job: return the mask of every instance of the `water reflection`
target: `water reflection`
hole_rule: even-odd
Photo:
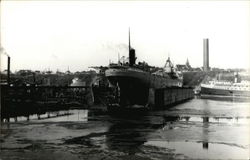
[[[227,143],[216,142],[217,137],[223,136],[227,137],[232,135],[231,133],[227,133],[227,131],[223,131],[224,135],[220,135],[221,130],[216,135],[215,133],[218,126],[217,124],[219,120],[221,124],[222,123],[231,123],[231,121],[238,123],[240,119],[244,120],[249,121],[249,117],[224,117],[194,116],[177,116],[175,120],[171,122],[174,123],[174,126],[180,126],[175,130],[166,130],[160,135],[164,138],[148,139],[147,142],[143,145],[147,146],[151,146],[161,148],[165,148],[168,150],[174,150],[176,154],[183,154],[191,158],[200,159],[205,159],[209,158],[214,159],[230,159],[228,158],[239,159],[246,158],[249,153],[249,147],[245,146],[238,145],[237,142],[234,145],[231,140]],[[240,133],[242,137],[245,133]],[[188,130],[189,127],[193,129]],[[186,123],[180,123],[184,121]],[[236,133],[235,136],[239,136]],[[217,122],[215,125],[214,122]]]
[[[146,132],[142,132],[139,130],[144,129],[151,129],[151,128],[148,124],[144,124],[125,122],[119,122],[115,124],[114,124],[109,128],[108,133],[106,136],[106,143],[110,150],[117,150],[121,152],[126,152],[129,154],[134,154],[139,151],[139,147],[147,141],[146,138]]]
[[[208,149],[209,145],[209,143],[207,142],[202,142],[202,145],[203,149]]]
[[[209,136],[208,132],[209,126],[210,125],[209,122],[209,117],[202,117],[203,121],[202,134],[202,138],[201,136],[202,140],[202,148],[204,149],[208,149],[209,145],[208,140],[209,142]]]
[[[81,110],[77,109],[79,110],[71,110],[55,112],[50,112],[49,114],[49,119],[47,114],[47,119],[46,117],[43,119],[38,120],[42,122],[43,122],[47,121],[45,122],[76,122],[80,121],[83,122],[87,122],[88,120],[88,115],[89,111],[87,110]]]
[[[217,116],[213,117],[201,116],[203,117],[194,116],[190,117],[192,116],[180,116],[179,121],[192,122],[201,122],[205,124],[214,123],[220,123],[237,124],[249,124],[250,120],[249,122],[250,117],[219,117]],[[204,125],[204,127],[208,126],[209,125]]]
[[[167,154],[172,153],[176,155],[182,154],[194,159],[230,159],[242,159],[249,155],[249,125],[250,121],[249,110],[249,103],[232,104],[227,102],[222,102],[196,99],[184,104],[175,107],[170,110],[164,111],[157,111],[141,116],[136,115],[132,119],[130,115],[125,118],[118,117],[111,117],[108,115],[103,115],[91,113],[87,110],[73,110],[58,112],[52,112],[40,115],[39,120],[37,115],[29,115],[29,122],[40,122],[36,128],[37,123],[22,123],[26,126],[22,129],[30,135],[36,135],[33,133],[43,130],[45,131],[37,135],[44,135],[46,142],[50,142],[52,135],[56,140],[60,140],[63,142],[61,147],[79,151],[75,153],[90,155],[103,152],[112,154],[117,152],[118,155],[125,155],[122,153],[133,155],[146,155],[151,156],[156,159],[167,159]],[[17,117],[16,121],[22,121],[21,118],[26,121],[28,117]],[[165,154],[165,158],[158,158]],[[12,126],[17,126],[20,124],[15,124]],[[48,141],[46,138],[51,138]]]
[[[209,117],[202,117],[203,121],[203,123],[208,124],[209,120]]]
[[[196,142],[192,142],[186,141],[188,142],[181,142],[159,141],[151,140],[153,141],[149,141],[144,144],[146,146],[152,146],[162,148],[171,149],[175,151],[175,154],[183,154],[189,158],[186,159],[247,159],[248,156],[249,158],[249,150],[239,147],[237,147],[230,145],[219,143],[211,143],[203,142],[205,143]],[[200,146],[202,143],[202,147]],[[209,150],[208,148],[209,145]]]
[[[77,121],[88,121],[88,115],[89,111],[84,109],[83,110],[79,109],[75,110],[66,110],[50,112],[47,112],[43,114],[36,114],[24,116],[22,116],[10,118],[7,120],[4,121],[9,122],[20,122],[29,121],[33,122],[34,121],[39,122],[43,122],[47,121],[52,122],[61,122],[66,121],[70,122]]]
[[[129,154],[134,154],[140,151],[141,150],[140,148],[144,143],[148,141],[148,136],[156,131],[165,127],[168,126],[169,129],[173,129],[171,125],[174,121],[178,121],[180,117],[178,116],[171,116],[155,117],[145,116],[143,117],[137,117],[136,119],[116,120],[116,122],[111,125],[107,133],[106,138],[106,143],[110,150],[116,150],[121,152],[125,152]]]
[[[192,158],[210,158],[214,159],[223,158],[225,159],[230,158],[228,153],[237,151],[244,156],[247,154],[246,148],[237,146],[240,143],[237,138],[231,141],[223,137],[231,137],[235,135],[239,137],[236,132],[244,125],[235,125],[232,127],[238,127],[231,130],[231,125],[217,125],[220,123],[241,123],[245,121],[249,121],[249,117],[235,117],[227,116],[223,117],[215,116],[209,116],[205,114],[199,115],[184,115],[180,114],[166,115],[152,114],[145,116],[139,116],[131,118],[111,117],[107,115],[95,116],[91,115],[89,119],[89,110],[70,110],[67,112],[51,112],[47,114],[41,115],[40,120],[35,117],[30,116],[30,121],[45,122],[72,122],[70,123],[55,123],[62,129],[59,133],[65,133],[69,132],[68,136],[63,139],[63,145],[69,145],[66,147],[73,147],[83,151],[87,148],[96,151],[95,149],[101,149],[120,152],[131,155],[146,154],[160,156],[170,152],[177,155],[180,154],[186,155]],[[241,136],[245,134],[244,130],[240,130],[240,134]],[[54,123],[44,123],[47,124],[52,124],[51,129],[54,129]],[[68,113],[67,115],[61,116],[56,116],[64,113]],[[236,158],[241,158],[240,156],[232,155]],[[69,130],[64,131],[63,127]],[[205,112],[209,112],[208,108]],[[49,132],[54,133],[54,130]],[[220,127],[226,127],[221,129]]]
[[[237,103],[242,102],[250,102],[250,97],[246,97],[240,96],[242,97],[238,96],[239,97],[235,96],[227,96],[211,95],[203,95],[197,98],[206,99],[207,99],[219,101],[223,101],[234,102],[239,102]]]
[[[194,122],[203,123],[200,129],[201,135],[201,140],[195,143],[200,144],[200,149],[208,150],[210,145],[209,146],[210,136],[209,138],[210,127],[214,122],[218,122],[223,123],[230,121],[233,119],[237,120],[237,123],[240,117],[211,117],[207,116],[198,117],[192,116],[194,117],[188,116],[164,116],[151,116],[137,117],[137,119],[113,119],[112,124],[108,130],[106,134],[106,143],[109,149],[127,153],[130,154],[134,154],[140,151],[142,145],[147,144],[150,140],[151,134],[153,134],[159,130],[164,130],[163,134],[170,134],[171,130],[175,129],[178,123],[183,121],[188,123],[189,122]],[[187,146],[184,141],[182,145]],[[176,131],[174,130],[173,132],[178,132],[178,130]],[[242,119],[246,119],[243,116]],[[198,130],[193,132],[199,132]],[[178,137],[178,135],[175,136]],[[190,124],[185,124],[188,125]]]
[[[181,117],[181,119],[184,119],[187,123],[190,119],[190,117],[189,116],[184,116],[186,117]]]

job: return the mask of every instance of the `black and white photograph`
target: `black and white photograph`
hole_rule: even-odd
[[[225,160],[229,159],[240,160],[250,160],[250,0],[177,0],[160,0],[156,1],[144,0],[97,0],[93,1],[83,0],[0,0],[0,144],[0,160],[159,160],[178,159]]]

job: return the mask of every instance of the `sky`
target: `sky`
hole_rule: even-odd
[[[65,71],[69,68],[72,71],[81,71],[86,70],[91,66],[104,66],[109,64],[109,62],[117,62],[119,56],[128,56],[128,30],[130,27],[131,39],[131,45],[136,51],[137,61],[145,61],[150,65],[162,67],[169,56],[174,64],[185,64],[187,57],[192,67],[202,67],[203,63],[203,38],[209,38],[209,51],[210,67],[227,68],[250,68],[250,1],[140,1],[32,1],[6,1],[1,1],[1,45],[4,50],[11,58],[11,71],[23,69],[40,70]],[[1,70],[6,69],[7,56],[1,53]]]

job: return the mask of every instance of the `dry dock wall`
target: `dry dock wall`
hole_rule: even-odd
[[[193,98],[194,96],[193,88],[179,87],[168,87],[170,88],[154,89],[150,89],[149,96],[149,104],[155,109],[167,108],[176,104],[181,103],[185,101]]]

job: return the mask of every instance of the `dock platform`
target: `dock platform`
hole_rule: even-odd
[[[167,87],[169,88],[154,89],[150,89],[149,96],[149,103],[152,107],[153,105],[153,109],[164,109],[177,104],[180,103],[184,102],[193,98],[194,98],[194,95],[193,88],[189,87]]]

